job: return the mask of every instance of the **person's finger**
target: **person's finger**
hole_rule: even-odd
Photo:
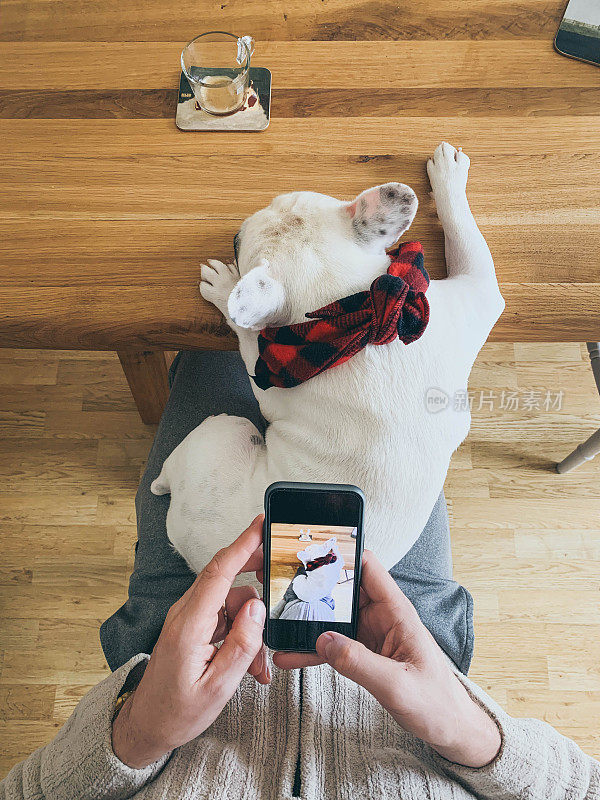
[[[240,573],[255,572],[261,570],[262,572],[263,562],[263,549],[262,544],[257,548],[243,567],[241,568]]]
[[[368,595],[361,586],[359,589],[359,610],[368,605],[371,601]]]
[[[230,545],[218,551],[202,571],[194,583],[185,606],[185,612],[199,624],[205,635],[208,630],[210,637],[217,623],[217,616],[231,588],[231,584],[262,542],[263,514],[255,518],[249,527]]]
[[[365,550],[363,556],[360,586],[364,593],[372,603],[386,602],[396,606],[412,618],[416,612],[411,602],[404,594],[386,569],[371,551]]]
[[[258,593],[255,587],[251,586],[232,587],[225,601],[225,607],[227,614],[227,620],[222,609],[219,613],[219,620],[211,641],[218,642],[224,639],[231,627],[233,621],[241,609],[248,600],[258,598]],[[247,671],[260,683],[268,684],[272,678],[267,657],[266,649],[263,645],[255,657]]]
[[[364,687],[379,700],[388,692],[391,679],[391,665],[395,663],[389,659],[374,653],[361,643],[336,632],[329,631],[320,635],[317,640],[316,647],[318,654],[338,672]]]
[[[252,599],[247,602],[236,616],[230,631],[201,679],[203,691],[207,691],[217,706],[223,705],[231,698],[245,673],[262,647],[262,635],[265,617],[265,606],[259,599]]]
[[[308,653],[282,652],[276,652],[273,656],[273,661],[277,667],[287,670],[319,665],[325,663],[325,659],[316,654]]]
[[[249,599],[258,598],[258,593],[254,586],[241,586],[239,587],[233,587],[229,592],[225,600],[224,606],[227,613],[227,621],[222,607],[218,614],[218,622],[214,632],[211,638],[211,642],[218,642],[223,640],[231,626],[232,621],[243,606]]]
[[[197,594],[198,586],[201,582],[203,571],[198,575],[193,583],[182,596],[171,608],[173,612],[172,616],[178,614],[188,603],[191,598]],[[263,561],[262,546],[262,540],[257,547],[249,556],[245,564],[239,569],[237,574],[244,572],[251,572],[262,568]],[[254,529],[257,524],[264,520],[264,513],[256,517],[248,528],[233,544],[234,544],[249,531]],[[222,551],[219,551],[218,557]]]
[[[254,677],[258,683],[265,684],[269,684],[271,680],[271,672],[268,660],[267,650],[264,643],[248,669],[248,673]]]

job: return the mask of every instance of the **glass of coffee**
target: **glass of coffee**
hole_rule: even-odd
[[[254,48],[254,40],[249,36],[239,37],[230,33],[214,31],[202,34],[193,39],[183,50],[181,56],[182,69],[193,91],[200,108],[210,115],[223,116],[234,113],[243,105],[249,84],[250,59]]]

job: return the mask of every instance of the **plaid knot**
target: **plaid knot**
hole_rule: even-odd
[[[368,291],[358,292],[305,315],[309,321],[277,328],[264,328],[258,336],[259,356],[256,363],[254,381],[259,388],[264,389],[274,386],[281,388],[294,387],[325,370],[346,361],[366,346],[387,344],[398,338],[407,345],[421,336],[428,323],[429,307],[425,294],[429,284],[429,278],[424,266],[423,248],[419,242],[408,242],[400,245],[390,254],[391,260],[387,273],[376,278]]]
[[[310,572],[322,566],[333,563],[337,562],[337,557],[332,548],[326,555],[319,557],[307,562],[305,569],[306,569],[306,572]]]

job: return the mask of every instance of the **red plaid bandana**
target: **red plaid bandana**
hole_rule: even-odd
[[[326,555],[319,557],[307,562],[305,568],[307,572],[313,571],[318,568],[325,565],[337,562],[337,557],[333,550],[330,550]]]
[[[428,322],[429,306],[425,293],[429,284],[429,277],[424,267],[423,249],[419,242],[401,243],[390,255],[392,260],[387,273],[376,278],[368,291],[363,291],[339,300],[306,315],[310,321],[277,328],[264,328],[258,336],[259,357],[256,363],[254,381],[260,389],[272,387],[287,388],[296,386],[329,368],[343,363],[369,344],[378,345],[390,343],[397,337],[407,345],[421,336]]]

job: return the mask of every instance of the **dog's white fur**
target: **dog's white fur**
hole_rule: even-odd
[[[297,575],[292,582],[292,587],[298,599],[307,602],[313,602],[330,595],[340,578],[344,562],[335,536],[323,543],[313,543],[304,550],[297,553],[297,557],[305,567],[309,561],[326,555],[332,549],[337,559],[332,563],[323,565],[303,575]]]
[[[448,278],[432,281],[427,293],[431,319],[421,339],[407,346],[398,340],[385,346],[368,346],[344,364],[331,368],[295,388],[253,388],[268,427],[264,440],[250,421],[225,414],[208,418],[185,438],[167,459],[151,490],[157,494],[172,493],[167,522],[168,537],[194,571],[200,571],[218,549],[230,543],[261,510],[265,488],[274,481],[285,480],[356,484],[366,496],[365,543],[388,568],[399,561],[417,539],[442,488],[451,455],[469,432],[470,413],[449,408],[439,413],[429,413],[424,400],[429,389],[439,388],[449,396],[466,391],[468,377],[476,356],[504,307],[489,249],[472,216],[466,196],[469,157],[446,143],[440,144],[426,165],[444,234]],[[415,193],[404,184],[390,183],[365,191],[350,203],[311,192],[294,192],[276,197],[270,206],[251,215],[241,226],[236,266],[213,260],[202,266],[200,292],[218,307],[239,337],[241,355],[251,376],[257,359],[257,329],[305,321],[305,313],[370,286],[375,277],[386,272],[390,260],[385,251],[410,225],[418,208]]]

